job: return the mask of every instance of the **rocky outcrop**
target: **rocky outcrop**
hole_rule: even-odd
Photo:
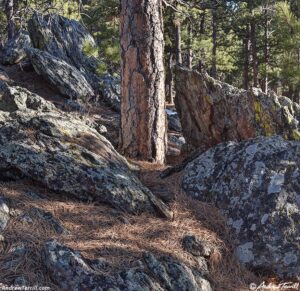
[[[14,87],[9,89],[10,99],[6,105],[3,101],[0,108],[7,111],[0,111],[0,161],[1,171],[17,171],[23,175],[41,183],[54,191],[67,193],[83,200],[96,200],[104,202],[123,210],[134,213],[156,209],[160,210],[164,215],[171,218],[172,214],[165,205],[146,188],[140,182],[130,170],[127,161],[120,155],[116,151],[110,143],[94,129],[87,125],[85,121],[76,117],[52,108],[52,104],[46,101],[36,102],[39,97],[24,89]],[[0,100],[5,100],[6,91],[0,91]],[[30,104],[30,106],[22,107],[24,104]],[[14,111],[17,108],[23,109]],[[43,111],[46,107],[48,111]]]
[[[41,75],[51,84],[59,89],[62,94],[75,99],[83,98],[87,99],[88,97],[97,95],[113,109],[120,112],[120,80],[108,74],[103,76],[99,75],[98,71],[100,63],[97,57],[98,49],[94,39],[84,26],[75,20],[71,20],[57,14],[42,15],[35,13],[28,23],[28,28],[32,42],[35,51],[29,50],[28,53],[31,60],[37,73]],[[54,74],[58,71],[58,75]]]
[[[83,74],[73,66],[70,65],[63,60],[55,57],[46,52],[36,49],[31,48],[27,50],[28,56],[36,72],[40,75],[52,85],[56,87],[62,95],[68,96],[73,99],[89,100],[89,98],[95,95],[93,89],[87,81]]]
[[[200,271],[192,269],[184,264],[179,262],[168,256],[157,258],[152,253],[145,253],[142,260],[139,263],[139,267],[129,269],[119,274],[105,275],[104,274],[106,264],[98,264],[94,261],[88,260],[84,258],[77,252],[53,240],[46,242],[43,251],[43,261],[51,277],[59,286],[63,290],[150,290],[193,290],[210,291],[212,288],[208,280],[204,278]]]
[[[2,50],[0,54],[0,62],[5,65],[12,65],[18,63],[26,57],[26,53],[25,48],[30,47],[31,43],[30,38],[28,32],[24,31],[25,30],[20,30],[11,40],[7,41]]]
[[[209,77],[207,73],[195,71],[179,67],[178,66],[176,74],[176,86],[177,96],[175,100],[177,111],[180,117],[183,130],[183,134],[188,144],[192,145],[196,148],[207,149],[219,143],[227,141],[240,141],[262,135],[265,136],[272,136],[278,134],[282,135],[289,139],[297,140],[300,139],[299,123],[300,111],[300,106],[289,99],[285,97],[281,97],[271,93],[267,95],[260,90],[255,88],[251,91],[241,90],[227,84],[221,82]]]
[[[97,47],[94,39],[85,28],[85,27],[78,22],[56,14],[42,15],[35,13],[29,21],[28,24],[28,28],[33,46],[38,49],[48,53],[52,56],[74,67],[81,72],[88,81],[96,87],[98,87],[98,78],[97,71],[99,64],[98,60],[94,55],[97,50]]]
[[[277,135],[273,137],[260,137],[239,143],[231,142],[221,144],[209,150],[190,163],[185,170],[182,186],[188,195],[205,202],[213,203],[227,215],[228,224],[236,234],[237,242],[236,253],[240,261],[251,267],[274,271],[278,276],[291,278],[295,277],[300,278],[300,194],[300,141],[287,141]]]

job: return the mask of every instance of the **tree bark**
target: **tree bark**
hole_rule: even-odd
[[[212,49],[212,56],[211,71],[211,75],[213,78],[217,78],[217,31],[218,25],[217,20],[218,22],[217,13],[217,1],[214,0],[214,2],[212,10],[212,40],[213,44]]]
[[[165,76],[163,60],[164,46],[162,12],[161,0],[122,0],[121,24],[120,28],[121,42],[121,68],[122,72],[121,105],[121,128],[120,145],[124,154],[130,157],[159,163],[164,163],[167,143],[166,134],[165,95]]]
[[[176,63],[178,64],[182,64],[182,56],[181,41],[182,43],[181,36],[181,24],[179,20],[177,20],[175,21],[176,33]]]
[[[244,55],[244,59],[243,78],[243,88],[246,90],[250,89],[249,88],[249,74],[250,56],[250,42],[249,35],[250,29],[248,24],[246,31],[246,34],[243,41]]]
[[[15,31],[15,25],[13,17],[14,15],[14,0],[7,0],[5,6],[5,10],[7,21],[7,36],[8,40],[12,39],[14,35]]]
[[[251,57],[251,64],[253,80],[253,87],[258,87],[259,84],[258,79],[258,75],[259,71],[258,66],[257,45],[256,28],[256,18],[254,12],[254,5],[253,1],[249,1],[248,3],[249,11],[251,15],[250,24],[250,37]]]
[[[253,87],[258,87],[258,61],[257,54],[256,35],[256,26],[255,21],[256,20],[252,19],[250,24],[251,46],[252,62],[253,80]]]
[[[268,12],[268,8],[267,4],[266,4],[264,12],[264,55],[265,69],[265,73],[263,81],[263,88],[262,88],[265,93],[268,93],[268,81],[269,83],[268,76],[269,62],[270,57],[269,52],[269,21],[270,23]]]
[[[174,53],[170,52],[167,65],[166,80],[165,85],[166,83],[166,99],[170,104],[174,104],[174,100],[173,87],[174,83],[173,68],[173,54]]]
[[[192,25],[190,22],[188,25],[188,68],[191,69],[192,69],[193,57],[193,50],[192,46],[193,42],[193,34]]]

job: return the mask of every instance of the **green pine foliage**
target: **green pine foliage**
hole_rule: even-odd
[[[170,65],[168,60],[172,59],[174,66],[176,50],[176,26],[180,24],[182,41],[181,45],[183,64],[187,66],[189,53],[192,52],[192,66],[196,69],[200,67],[210,72],[213,65],[213,11],[215,11],[217,32],[216,43],[216,52],[217,74],[218,78],[239,87],[243,87],[247,82],[249,88],[254,85],[255,74],[257,74],[258,86],[263,89],[267,81],[268,88],[296,100],[300,95],[300,0],[279,1],[275,0],[188,0],[184,1],[168,0],[171,6],[164,5],[165,52],[166,68]],[[110,74],[120,74],[119,14],[120,10],[120,0],[84,0],[81,5],[76,1],[70,1],[54,0],[45,2],[41,0],[20,0],[16,19],[18,27],[25,26],[31,12],[36,9],[45,13],[59,13],[66,17],[81,21],[95,38],[97,44],[96,48],[88,44],[84,44],[84,52],[88,55],[99,59],[98,74]],[[5,33],[6,21],[3,9],[0,9],[0,35]],[[29,5],[32,9],[24,9],[25,5]],[[252,38],[254,34],[255,44]]]

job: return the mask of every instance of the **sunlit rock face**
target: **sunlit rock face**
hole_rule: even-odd
[[[236,254],[240,260],[248,266],[256,268],[261,268],[273,271],[281,277],[300,277],[300,170],[300,141],[287,141],[278,135],[273,137],[260,137],[239,143],[231,142],[221,144],[207,151],[192,162],[186,167],[182,185],[187,194],[202,201],[212,203],[222,210],[227,217],[228,224],[236,235]]]
[[[239,141],[260,136],[266,136],[283,135],[286,139],[295,140],[300,140],[300,134],[299,124],[300,116],[300,106],[286,97],[278,96],[273,93],[267,94],[263,93],[260,89],[254,88],[248,91],[240,89],[214,79],[204,72],[199,72],[179,67],[176,72],[176,88],[177,96],[175,99],[176,108],[180,118],[184,136],[188,144],[191,146],[205,150],[222,142],[231,141]]]

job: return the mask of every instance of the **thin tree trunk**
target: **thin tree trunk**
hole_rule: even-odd
[[[188,68],[191,69],[192,69],[193,57],[193,48],[192,50],[193,36],[192,25],[190,22],[188,25]]]
[[[7,21],[7,36],[8,40],[12,39],[14,35],[15,31],[15,25],[13,17],[14,15],[14,0],[8,0],[6,1],[5,10]]]
[[[256,26],[254,18],[253,20],[252,18],[250,26],[251,44],[252,63],[253,79],[253,85],[254,87],[258,87],[258,61],[257,54],[256,35]]]
[[[166,80],[166,99],[170,104],[174,104],[174,96],[173,92],[174,78],[172,69],[173,63],[173,54],[174,53],[170,52],[167,65]]]
[[[244,59],[243,78],[243,88],[246,90],[250,89],[249,88],[249,75],[250,57],[250,47],[249,30],[249,26],[247,26],[246,36],[245,36],[243,41],[244,53]]]
[[[217,31],[218,25],[217,20],[218,22],[217,15],[217,4],[215,0],[214,3],[212,11],[212,40],[213,44],[212,49],[212,56],[211,71],[211,75],[213,78],[217,78]]]
[[[181,41],[182,43],[181,36],[181,24],[179,20],[177,20],[175,24],[176,31],[175,29],[176,35],[176,63],[178,64],[182,64],[182,56]]]
[[[263,83],[263,91],[266,93],[268,93],[268,82],[269,82],[268,78],[269,60],[269,22],[268,11],[268,7],[266,4],[264,14],[264,30],[265,28],[264,35],[264,53],[265,69],[265,73]]]
[[[147,160],[153,162],[164,163],[166,150],[166,125],[165,102],[165,78],[163,58],[164,46],[162,11],[161,0],[145,0],[141,1],[133,0],[122,0],[121,24],[120,28],[121,44],[121,57],[122,61],[121,66],[122,73],[121,104],[121,148],[125,155],[142,160]]]

